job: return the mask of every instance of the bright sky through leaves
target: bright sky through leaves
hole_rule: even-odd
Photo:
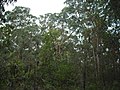
[[[13,4],[15,5],[10,5],[6,7],[6,10],[11,10],[16,6],[21,6],[28,7],[32,10],[31,11],[32,14],[37,16],[40,15],[48,13],[59,13],[62,9],[64,6],[64,1],[66,0],[19,0],[15,3]]]

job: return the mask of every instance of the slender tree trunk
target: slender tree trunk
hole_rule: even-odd
[[[99,40],[97,36],[97,43],[96,54],[97,66],[98,75],[99,75],[100,69],[99,57],[98,52],[99,54]]]
[[[83,90],[86,90],[86,58],[84,62],[83,73]]]
[[[95,78],[97,78],[97,68],[96,57],[94,47],[93,49],[93,57],[95,64]]]
[[[84,70],[83,77],[83,90],[86,90],[86,72]]]
[[[36,71],[37,67],[36,68],[37,64],[36,63],[36,66],[34,66],[34,79],[33,88],[34,90],[38,90],[37,77],[37,69]]]

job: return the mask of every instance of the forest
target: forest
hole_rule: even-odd
[[[0,90],[120,90],[120,0],[65,0],[65,6],[60,13],[48,13],[44,15],[40,15],[39,17],[30,14],[30,8],[20,6],[16,6],[12,11],[4,11],[4,5],[1,4],[2,1],[0,1],[0,62]],[[11,2],[16,0],[11,0]]]

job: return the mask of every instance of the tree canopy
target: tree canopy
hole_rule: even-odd
[[[65,0],[65,6],[60,13],[50,13],[37,17],[32,15],[29,8],[17,6],[11,11],[5,11],[4,15],[6,22],[0,26],[0,88],[3,90],[120,90],[120,21],[118,9],[118,3],[112,3],[115,1],[109,0]]]
[[[5,5],[8,5],[12,3],[18,1],[16,0],[0,0],[0,24],[2,20],[4,23],[5,21],[3,12],[4,14],[5,11]]]

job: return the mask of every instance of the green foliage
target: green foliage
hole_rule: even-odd
[[[3,14],[5,11],[5,7],[3,6],[8,5],[12,3],[18,1],[16,0],[0,0],[0,23],[1,25],[3,21],[5,24],[5,18]]]
[[[40,17],[36,17],[30,14],[30,9],[23,7],[16,7],[11,11],[6,11],[5,14],[6,22],[0,26],[0,85],[0,89],[5,90],[119,90],[120,88],[120,76],[119,78],[120,72],[120,59],[119,61],[120,55],[120,44],[119,21],[120,23],[119,17],[116,17],[117,14],[113,10],[112,12],[109,5],[106,1],[100,0],[65,0],[66,7],[59,13],[41,15]]]

